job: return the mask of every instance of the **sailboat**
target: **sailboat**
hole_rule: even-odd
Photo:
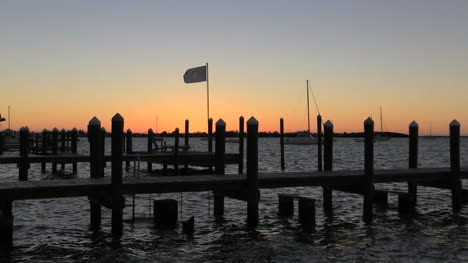
[[[392,138],[388,136],[384,136],[383,133],[383,122],[382,113],[382,109],[380,106],[380,122],[381,130],[380,134],[375,134],[374,139],[374,141],[387,141],[391,139]]]
[[[424,138],[430,139],[434,139],[437,137],[433,137],[432,134],[432,126],[430,121],[430,123],[429,136],[427,136]]]
[[[310,133],[310,121],[309,100],[309,82],[308,80],[306,81],[307,99],[308,130],[303,132],[296,133],[296,137],[287,137],[284,142],[285,144],[300,145],[306,145],[317,144],[317,138]]]

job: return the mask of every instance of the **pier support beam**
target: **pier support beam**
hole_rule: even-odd
[[[171,228],[173,228],[176,226],[178,219],[178,204],[176,200],[172,199],[162,199],[160,200],[154,200],[153,204],[154,208],[154,214],[155,222],[159,224],[159,226]]]
[[[73,154],[77,154],[77,150],[78,132],[76,128],[73,128],[71,132],[71,153]],[[72,162],[72,168],[73,174],[77,174],[77,162]]]
[[[147,151],[150,155],[152,152],[154,138],[154,134],[152,128],[148,129],[147,140]],[[149,160],[147,163],[147,169],[150,174],[152,171],[152,164]]]
[[[89,121],[88,128],[88,139],[90,147],[90,178],[97,178],[101,177],[100,163],[101,141],[101,136],[100,132],[101,130],[101,122],[95,117]],[[101,205],[94,202],[90,201],[90,212],[91,230],[99,230],[101,223]]]
[[[305,232],[311,232],[315,230],[315,200],[311,198],[304,197],[300,197],[299,199],[298,197],[298,211],[299,221],[302,227]]]
[[[418,159],[418,133],[419,125],[414,121],[410,123],[409,128],[409,165],[408,165],[410,169],[415,168],[417,168],[418,164],[417,165]],[[416,205],[417,201],[417,184],[413,182],[408,182],[408,193],[412,195],[414,195],[414,202]]]
[[[44,129],[42,133],[42,141],[41,152],[44,156],[47,153],[48,135],[49,132],[45,129]],[[41,165],[41,172],[46,172],[46,162],[42,162]]]
[[[333,165],[333,123],[328,120],[324,125],[324,171],[332,171]],[[323,206],[324,212],[330,214],[332,211],[332,202],[333,196],[332,189],[323,186]],[[320,120],[321,122],[321,117]]]
[[[462,189],[460,177],[460,124],[457,120],[453,120],[450,124],[450,162],[451,172],[449,180],[451,186],[452,196],[452,211],[457,212],[461,209],[462,197]]]
[[[113,238],[120,238],[123,233],[123,208],[120,201],[123,197],[122,196],[122,176],[123,178],[122,164],[123,160],[122,145],[124,133],[123,131],[124,125],[124,120],[122,116],[117,113],[112,119],[112,143],[111,150],[112,154],[111,167],[111,181],[112,203],[112,234]]]
[[[282,118],[280,118],[280,153],[281,157],[280,162],[281,166],[281,170],[285,171],[285,164],[284,147],[284,119]]]
[[[12,204],[12,200],[0,200],[0,258],[8,256],[10,252],[13,247],[13,221]]]
[[[131,154],[133,150],[132,141],[132,135],[133,135],[131,130],[129,129],[128,128],[126,135],[126,153],[127,155]],[[126,162],[126,166],[125,167],[127,172],[129,169],[130,163],[131,162],[127,160]]]
[[[28,179],[28,169],[30,168],[30,164],[28,159],[29,151],[29,136],[30,136],[28,127],[22,127],[20,130],[20,150],[19,155],[20,153],[21,159],[19,163],[18,162],[19,174],[19,180],[22,181],[27,181]]]
[[[373,197],[374,191],[373,180],[374,166],[373,168],[374,156],[374,123],[372,119],[368,118],[364,123],[364,142],[365,164],[364,170],[365,174],[364,191],[364,209],[363,213],[364,221],[368,223],[372,222],[373,218]]]
[[[220,175],[225,174],[225,139],[226,123],[220,118],[216,123],[216,135],[215,140],[216,138],[215,149],[215,174]],[[214,191],[213,193],[214,199],[214,215],[218,216],[222,216],[224,213],[224,196],[221,194]]]
[[[243,166],[244,156],[244,135],[245,137],[244,130],[244,117],[242,116],[240,116],[239,121],[239,153],[238,168],[238,172],[239,174],[243,174],[243,170],[244,164]]]
[[[58,136],[59,132],[57,128],[54,128],[52,131],[52,153],[53,155],[57,155],[58,153]],[[55,174],[57,173],[57,164],[56,162],[52,162],[52,173]]]
[[[250,226],[257,226],[258,222],[258,133],[259,123],[253,116],[247,122],[247,189],[248,193],[247,208],[247,224]]]

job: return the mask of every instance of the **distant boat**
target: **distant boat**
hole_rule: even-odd
[[[430,139],[434,139],[437,137],[433,137],[432,134],[432,126],[430,121],[430,123],[429,136],[427,136],[424,138]]]
[[[317,138],[310,133],[310,121],[309,100],[309,82],[307,79],[306,83],[307,97],[307,104],[308,124],[308,130],[304,132],[300,132],[296,134],[296,137],[291,137],[285,138],[284,144],[300,145],[306,145],[317,144],[318,142]]]

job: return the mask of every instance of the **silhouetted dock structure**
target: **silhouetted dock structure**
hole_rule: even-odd
[[[333,190],[360,194],[364,197],[363,212],[363,220],[370,223],[373,217],[373,203],[387,204],[389,194],[397,194],[399,211],[403,213],[412,213],[417,203],[417,186],[442,188],[451,191],[451,202],[454,213],[460,210],[468,192],[462,188],[461,179],[468,179],[468,168],[460,168],[460,124],[454,120],[450,125],[450,168],[417,168],[418,150],[418,125],[414,122],[409,125],[409,148],[408,169],[392,169],[378,170],[374,169],[374,122],[369,118],[364,123],[365,138],[364,145],[365,152],[364,169],[333,171],[333,125],[329,120],[324,124],[323,171],[259,173],[258,168],[258,121],[252,117],[247,121],[246,172],[243,171],[243,117],[241,121],[239,154],[226,154],[225,149],[225,132],[226,123],[221,119],[216,123],[215,144],[215,152],[197,152],[179,151],[177,145],[172,152],[152,152],[153,147],[148,143],[149,151],[139,154],[131,153],[128,142],[132,140],[127,137],[127,149],[124,151],[124,120],[118,113],[113,117],[111,136],[112,144],[111,155],[104,156],[103,134],[100,121],[94,117],[89,123],[88,130],[90,156],[74,154],[38,156],[28,156],[28,130],[24,127],[20,132],[22,145],[19,157],[0,157],[0,163],[18,163],[20,181],[0,183],[0,250],[9,251],[12,247],[13,227],[12,202],[16,200],[87,196],[90,201],[90,224],[92,229],[99,229],[101,222],[101,206],[112,209],[112,236],[118,240],[123,234],[123,210],[125,206],[125,195],[148,193],[162,193],[212,191],[214,198],[214,215],[222,215],[224,211],[224,197],[246,201],[247,211],[247,225],[254,227],[259,223],[259,211],[260,189],[308,186],[323,187],[323,207],[326,213],[332,211]],[[214,172],[201,175],[154,176],[139,178],[123,178],[124,161],[146,161],[150,172],[152,163],[160,163],[166,165],[174,165],[176,171],[180,165],[214,166]],[[46,162],[66,163],[89,162],[90,170],[90,179],[81,179],[28,181],[28,171],[31,163],[48,163]],[[315,200],[309,197],[285,194],[279,194],[279,216],[290,216],[293,212],[294,199],[299,201],[299,220],[305,231],[313,231],[315,227]],[[156,200],[155,205],[159,220],[170,223],[177,219],[177,201]],[[374,189],[376,184],[396,182],[408,183],[408,191],[388,192]],[[239,164],[239,174],[225,174],[225,164]],[[104,177],[104,164],[111,161],[111,177]]]

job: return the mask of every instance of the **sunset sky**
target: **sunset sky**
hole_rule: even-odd
[[[380,129],[379,106],[383,109],[384,130],[407,133],[409,123],[415,119],[420,125],[420,134],[428,134],[431,121],[433,134],[447,134],[449,122],[456,118],[462,124],[462,134],[468,135],[468,61],[468,0],[323,1],[278,1],[274,0],[256,1],[81,1],[48,0],[36,1],[0,0],[0,81],[1,93],[0,112],[5,118],[10,104],[12,129],[27,126],[32,130],[59,128],[85,129],[89,120],[95,115],[109,129],[112,116],[118,112],[125,118],[125,129],[141,132],[158,125],[158,131],[172,131],[178,126],[182,131],[185,119],[190,119],[191,131],[206,131],[206,83],[184,84],[183,75],[188,68],[209,64],[211,116],[215,121],[222,118],[227,122],[227,130],[238,130],[238,116],[256,116],[262,131],[279,131],[279,118],[284,117],[286,131],[306,130],[307,126],[306,83],[309,79],[323,119],[333,121],[336,132],[362,132],[364,120],[371,115],[376,122],[376,128]],[[311,103],[311,122],[315,125],[316,107]]]

